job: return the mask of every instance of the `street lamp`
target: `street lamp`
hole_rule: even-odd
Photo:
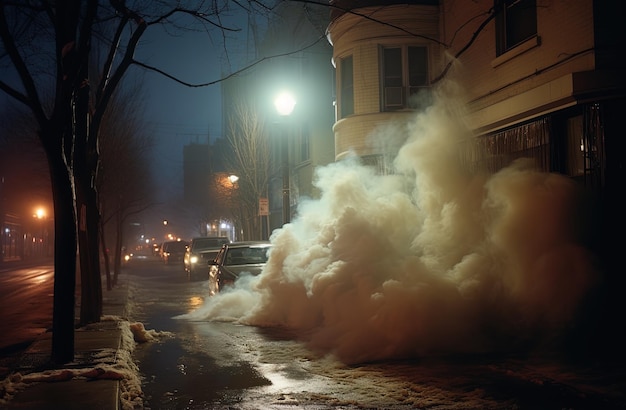
[[[283,205],[282,209],[283,215],[283,224],[286,224],[290,222],[290,185],[289,178],[288,155],[288,142],[286,132],[281,141],[282,177],[282,197]],[[293,96],[287,92],[281,92],[276,98],[274,102],[276,108],[279,114],[283,117],[288,117],[293,112],[296,102]]]
[[[235,226],[238,222],[240,217],[243,212],[238,190],[238,186],[237,183],[239,179],[238,175],[232,174],[228,176],[228,180],[230,183],[230,189],[228,195],[229,201],[229,205],[233,208],[231,209],[232,215],[232,222],[230,225],[227,220],[223,222],[224,226],[223,227],[227,232],[226,236],[227,236],[232,240],[230,241],[235,241]]]
[[[33,232],[32,236],[33,236],[32,252],[34,257],[40,257],[45,255],[44,231],[45,231],[44,225],[46,216],[45,208],[39,207],[34,212],[33,216],[38,222],[36,228],[38,232],[37,233]]]

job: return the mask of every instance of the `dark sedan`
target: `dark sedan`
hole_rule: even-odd
[[[208,264],[213,260],[223,244],[230,243],[229,237],[197,237],[192,239],[188,247],[184,256],[184,268],[187,273],[189,278],[194,277],[199,271],[204,276],[207,272]]]
[[[267,241],[257,241],[253,242],[237,242],[228,244],[224,244],[218,253],[213,263],[209,264],[209,291],[210,295],[214,295],[221,291],[225,286],[232,286],[237,279],[243,274],[256,275],[260,274],[268,259],[271,244]]]
[[[162,248],[163,260],[164,264],[182,263],[183,259],[188,243],[184,241],[168,241],[163,244]]]

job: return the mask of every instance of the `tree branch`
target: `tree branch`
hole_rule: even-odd
[[[488,23],[496,17],[495,8],[491,8],[487,17],[479,26],[465,46],[460,49],[454,56],[454,59],[448,62],[440,74],[432,80],[431,84],[436,84],[444,78],[454,62],[456,60],[471,46]]]
[[[4,6],[0,6],[0,37],[11,60],[15,67],[25,89],[26,93],[25,95],[12,88],[2,81],[0,81],[0,88],[12,97],[23,103],[31,109],[37,120],[42,125],[47,119],[42,107],[35,83],[27,67],[18,50],[9,30],[6,16]]]
[[[337,5],[337,2],[327,3],[322,3],[317,1],[309,0],[291,0],[289,1],[297,2],[325,7],[329,7],[335,9],[343,11],[345,13],[354,15],[380,24],[386,26],[393,28],[410,35],[415,37],[422,38],[440,45],[447,47],[448,46],[437,39],[412,32],[402,27],[389,23],[382,21],[370,16],[353,10],[354,9],[346,8]],[[388,6],[379,6],[383,8]]]
[[[160,74],[178,83],[188,87],[195,88],[204,87],[216,84],[238,75],[263,62],[277,58],[295,54],[314,46],[322,40],[326,38],[324,34],[310,44],[296,50],[261,58],[254,62],[219,79],[204,83],[196,83],[196,84],[187,82],[158,68],[144,63],[137,60],[133,60],[132,63],[146,69]]]

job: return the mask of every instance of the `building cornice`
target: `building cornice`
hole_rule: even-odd
[[[552,112],[597,99],[601,96],[605,99],[618,97],[626,95],[626,88],[622,73],[615,71],[587,71],[571,73],[522,93],[513,96],[468,114],[468,122],[471,128],[479,134],[489,133],[546,115]]]

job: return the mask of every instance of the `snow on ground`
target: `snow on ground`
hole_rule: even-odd
[[[93,362],[91,367],[72,368],[77,364],[71,361],[63,368],[25,373],[21,372],[12,373],[0,382],[0,405],[6,404],[18,393],[35,383],[48,383],[69,381],[73,379],[99,380],[103,379],[120,380],[120,399],[123,410],[129,410],[143,408],[143,398],[139,370],[132,357],[136,344],[155,341],[162,337],[168,337],[172,335],[167,332],[158,332],[154,330],[147,330],[142,323],[132,323],[117,316],[106,315],[102,317],[101,321],[117,321],[122,334],[120,349],[102,349],[90,357]]]

